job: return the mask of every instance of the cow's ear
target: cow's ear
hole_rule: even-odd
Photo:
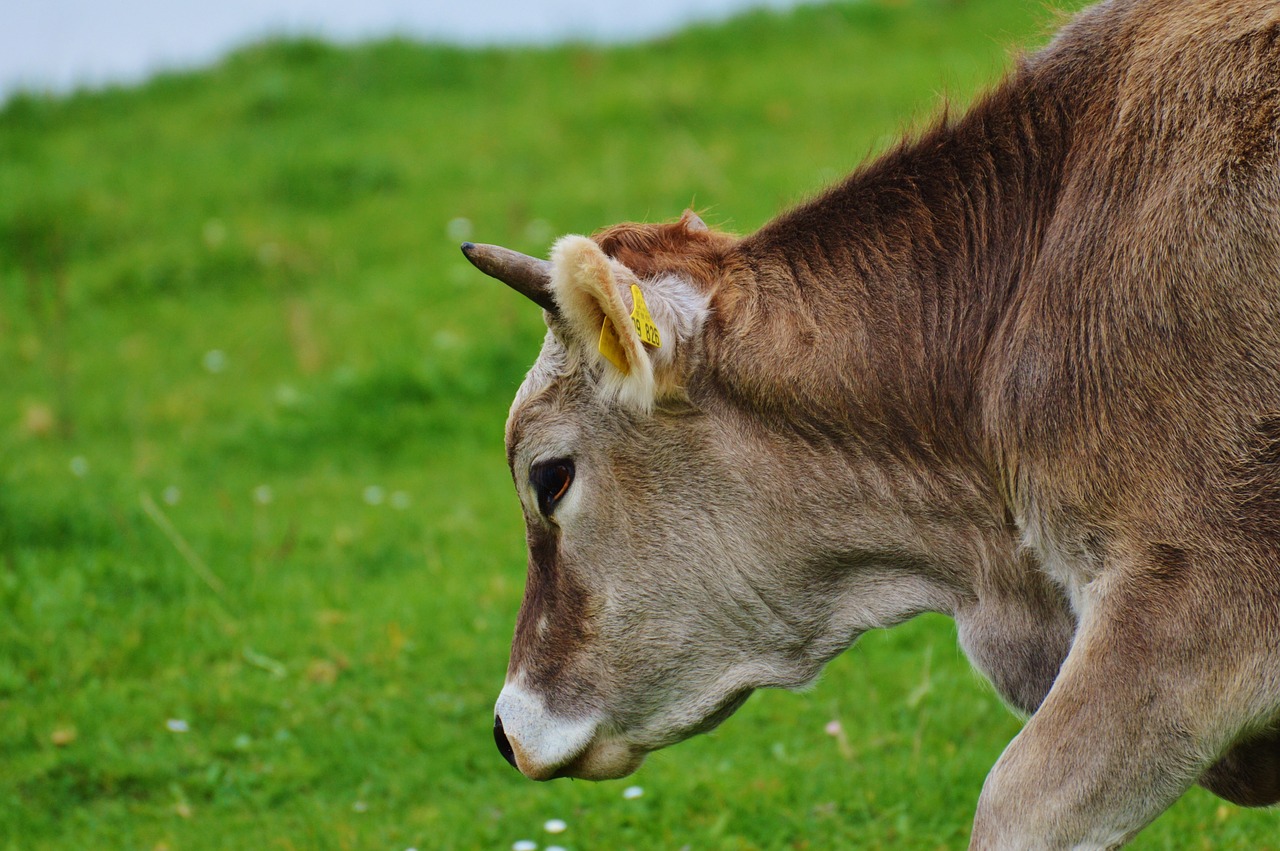
[[[632,288],[639,283],[629,269],[608,257],[595,242],[587,237],[573,235],[560,238],[551,251],[553,294],[562,318],[573,341],[590,361],[600,363],[606,389],[626,403],[645,410],[652,407],[656,397],[656,385],[652,361],[632,316],[638,312]]]
[[[692,292],[685,294],[683,282],[673,276],[642,282],[628,267],[607,256],[595,241],[581,236],[565,236],[552,249],[551,287],[563,329],[588,361],[598,365],[602,391],[631,406],[646,411],[660,401],[679,392],[682,382],[678,363],[685,359],[679,357],[705,308],[705,299]]]

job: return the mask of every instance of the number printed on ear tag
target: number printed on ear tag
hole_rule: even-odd
[[[633,284],[631,288],[634,303],[634,307],[630,316],[640,338],[645,344],[655,347],[661,347],[661,340],[659,331],[648,310],[642,293],[639,287]]]

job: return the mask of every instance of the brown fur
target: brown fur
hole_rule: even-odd
[[[651,278],[670,273],[684,274],[703,288],[712,289],[721,279],[726,258],[736,242],[734,238],[726,234],[706,229],[691,230],[687,225],[693,213],[687,213],[678,222],[649,225],[623,224],[614,226],[597,233],[594,237],[606,254],[621,262],[641,278]]]
[[[528,536],[530,574],[516,627],[512,645],[511,664],[539,682],[556,683],[555,699],[563,701],[578,699],[589,691],[573,668],[573,662],[590,638],[588,594],[582,586],[558,567],[557,541],[554,535],[535,526],[530,528]],[[550,652],[530,653],[534,646],[551,648]],[[539,620],[546,617],[545,626],[540,631]]]
[[[609,227],[594,240],[649,288],[671,275],[708,300],[706,315],[680,344],[681,409],[639,416],[588,401],[573,409],[596,454],[625,472],[592,509],[592,536],[612,534],[604,518],[665,516],[702,505],[707,517],[663,521],[673,538],[663,543],[632,535],[626,546],[643,564],[664,565],[682,546],[689,573],[666,576],[682,596],[700,582],[709,602],[729,593],[736,614],[712,628],[707,611],[686,608],[691,643],[645,660],[662,678],[629,661],[609,687],[645,705],[621,709],[597,686],[600,707],[632,749],[651,749],[702,727],[683,721],[664,737],[651,729],[673,705],[716,702],[685,683],[729,676],[689,650],[728,634],[763,658],[804,659],[797,682],[863,629],[932,608],[955,615],[965,651],[1012,704],[1034,715],[991,772],[978,807],[973,848],[1113,847],[1125,842],[1197,780],[1221,796],[1251,806],[1280,802],[1280,269],[1280,6],[1266,0],[1110,0],[1083,13],[964,115],[938,124],[744,239],[680,223]],[[649,654],[667,645],[647,630],[644,612],[681,608],[659,579],[632,590],[584,548],[564,569],[590,576],[576,609],[618,593],[635,604],[624,630],[593,614],[555,650],[522,636],[552,590],[531,590],[517,635],[519,670],[549,693],[561,687],[549,666],[564,665],[645,635]],[[585,389],[600,379],[583,333],[556,332],[531,382]],[[552,390],[531,391],[515,407],[508,439],[515,470],[534,449]],[[754,493],[733,471],[747,458],[757,481],[776,483],[762,512],[737,514]],[[775,662],[771,676],[739,675],[724,701],[760,685],[791,684]],[[530,587],[555,571],[533,558]],[[648,699],[628,681],[648,677]]]

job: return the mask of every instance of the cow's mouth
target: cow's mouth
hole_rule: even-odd
[[[519,740],[505,737],[500,717],[495,722],[495,739],[504,758],[528,778],[541,781],[564,777],[591,780],[605,780],[621,778],[634,773],[643,762],[648,751],[619,739],[597,733],[591,736],[582,747],[575,752],[561,751],[548,753],[540,753],[524,746]]]
[[[639,744],[633,736],[619,736],[600,715],[592,713],[582,717],[565,717],[549,711],[541,698],[513,683],[504,687],[495,709],[495,741],[502,756],[530,780],[548,780],[561,777],[594,780],[618,779],[634,773],[650,752],[714,728],[735,712],[751,694],[751,689],[738,690],[716,701],[700,720],[675,726],[655,740],[639,735]]]
[[[499,697],[495,710],[494,739],[504,758],[529,779],[544,780],[562,777],[598,780],[619,778],[634,772],[643,761],[647,750],[610,735],[605,729],[598,714],[591,713],[578,717],[565,717],[549,711],[541,697],[531,693],[515,684],[508,684]]]
[[[583,751],[574,760],[558,769],[552,776],[591,780],[606,780],[622,778],[635,772],[644,761],[648,752],[617,739],[599,737],[592,740]]]
[[[579,753],[549,776],[593,780],[616,779],[630,775],[636,771],[650,752],[715,728],[734,713],[753,692],[749,688],[726,696],[707,717],[700,722],[678,730],[659,741],[641,745],[611,735],[599,728]]]

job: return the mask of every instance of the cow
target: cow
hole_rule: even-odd
[[[506,428],[507,458],[527,523],[528,576],[494,724],[498,749],[528,778],[617,778],[634,771],[648,753],[719,725],[758,688],[804,686],[863,633],[933,611],[955,618],[961,649],[1009,705],[1030,718],[990,771],[977,802],[971,848],[1114,848],[1128,841],[1195,783],[1244,807],[1280,802],[1280,6],[1272,0],[1109,0],[1080,13],[961,115],[942,118],[826,191],[741,238],[709,227],[693,212],[663,224],[625,224],[557,240],[546,261],[494,246],[464,244],[469,260],[541,305],[549,332],[514,401]]]

